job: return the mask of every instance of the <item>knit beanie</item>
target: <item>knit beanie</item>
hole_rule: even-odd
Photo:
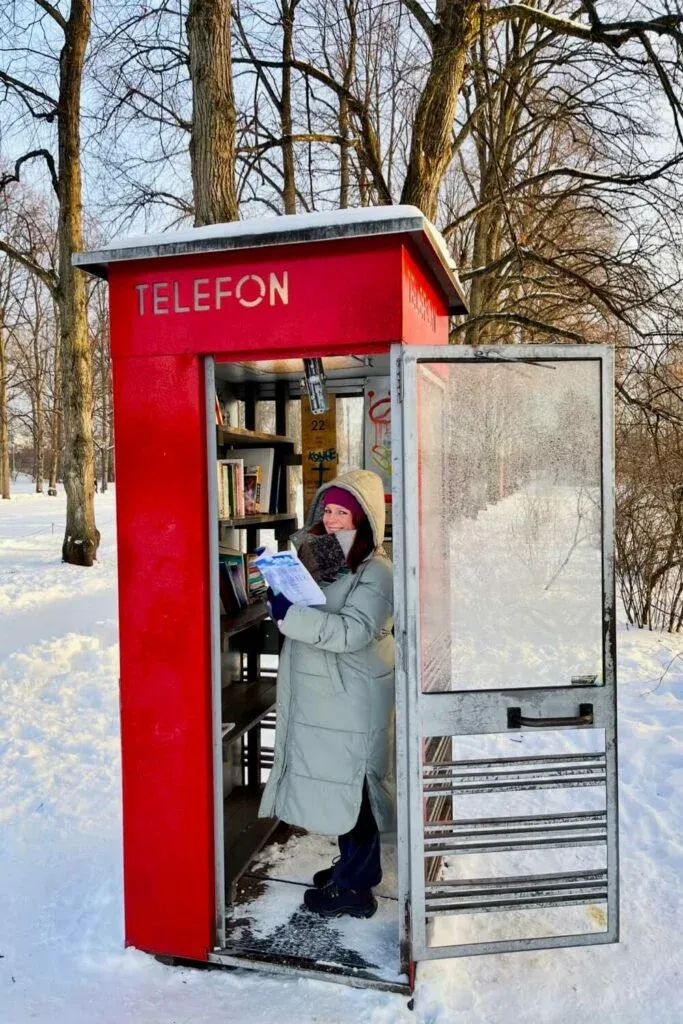
[[[351,492],[344,488],[333,485],[324,491],[322,498],[322,505],[323,509],[330,504],[335,504],[347,509],[352,515],[356,528],[365,515],[365,513],[361,505]]]

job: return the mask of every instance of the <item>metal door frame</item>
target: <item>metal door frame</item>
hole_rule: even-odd
[[[394,559],[396,588],[396,677],[399,897],[402,959],[415,961],[478,954],[617,942],[619,934],[615,588],[614,583],[614,475],[613,350],[605,345],[531,345],[489,346],[480,348],[433,346],[410,349],[393,345],[391,357],[392,399],[392,443]],[[453,713],[454,692],[422,695],[418,568],[419,564],[417,370],[419,362],[494,362],[579,361],[600,362],[601,420],[602,613],[603,684],[577,693],[577,698],[590,699],[594,709],[593,727],[605,729],[606,813],[607,929],[603,932],[430,947],[427,940],[425,900],[422,762],[423,738],[433,735],[481,733],[484,716],[495,714],[501,733],[507,732],[507,705],[522,702],[541,717],[552,714],[564,687],[477,691],[457,691],[457,715]],[[481,708],[484,694],[491,710]]]
[[[218,567],[219,561],[218,493],[217,488],[216,466],[218,457],[215,418],[215,402],[216,390],[214,358],[206,355],[203,359],[204,369],[205,427],[208,487],[210,616],[210,659],[211,673],[213,805],[214,867],[214,949],[222,949],[225,945],[225,876],[222,714],[221,641]]]

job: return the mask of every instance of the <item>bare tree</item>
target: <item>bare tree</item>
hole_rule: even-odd
[[[3,499],[10,499],[10,470],[9,447],[8,412],[6,380],[5,351],[4,307],[0,306],[0,492]]]
[[[52,362],[52,386],[50,406],[50,460],[48,482],[48,496],[57,496],[57,485],[59,474],[63,435],[62,428],[61,397],[61,353],[60,344],[61,332],[59,328],[59,311],[57,302],[53,302],[53,306],[57,328],[55,332],[55,343]]]
[[[464,91],[456,161],[446,178],[442,204],[445,234],[450,240],[464,279],[470,282],[470,316],[454,327],[454,339],[480,343],[556,337],[579,341],[618,340],[649,329],[654,309],[665,303],[679,276],[665,271],[681,234],[675,212],[680,202],[675,160],[669,168],[651,156],[653,129],[651,112],[645,120],[647,78],[631,84],[631,106],[622,102],[620,69],[610,65],[597,72],[576,41],[559,41],[535,24],[518,27],[506,25],[493,45],[487,34],[478,39],[470,52],[471,85]],[[622,202],[627,200],[634,215],[624,219]]]
[[[91,409],[91,361],[87,325],[85,277],[71,265],[72,253],[83,249],[81,162],[81,97],[86,50],[91,30],[91,0],[70,0],[67,14],[45,0],[25,1],[2,13],[7,28],[15,39],[25,30],[29,35],[22,48],[15,44],[9,56],[22,52],[26,69],[22,79],[16,76],[8,58],[0,75],[10,107],[30,117],[39,126],[56,123],[57,160],[48,146],[42,145],[23,153],[15,162],[14,171],[0,179],[0,189],[19,179],[23,166],[37,158],[45,164],[58,202],[58,274],[54,276],[9,242],[0,242],[0,248],[36,275],[54,293],[59,306],[63,426],[64,435],[63,476],[67,500],[66,526],[62,549],[63,561],[90,567],[95,559],[99,542],[94,513],[93,456]],[[48,51],[42,55],[48,62],[58,60],[57,97],[42,82],[29,34],[40,24]],[[23,17],[31,15],[27,28]]]
[[[681,378],[681,349],[679,345],[660,359],[656,374],[649,374],[641,378],[638,392],[647,398],[647,389],[658,392],[640,406],[619,404],[617,506],[616,536],[619,588],[629,622],[640,627],[680,632],[683,627],[683,385]],[[661,412],[651,412],[656,400]],[[666,410],[671,414],[671,419],[662,415]],[[669,384],[665,392],[661,384]]]
[[[2,337],[2,413],[3,456],[7,470],[3,475],[4,486],[9,497],[9,456],[10,436],[15,426],[23,435],[27,432],[32,436],[32,471],[38,492],[42,489],[41,478],[36,472],[41,468],[35,463],[40,458],[36,440],[40,441],[43,420],[41,404],[44,378],[49,358],[48,349],[53,340],[44,329],[43,305],[49,296],[38,280],[24,266],[0,251],[0,306],[3,312]],[[16,186],[0,193],[0,229],[14,240],[31,259],[39,259],[42,252],[43,230],[42,206],[20,187]]]
[[[509,3],[494,5],[484,0],[436,0],[435,18],[416,0],[402,0],[429,41],[431,52],[429,70],[420,95],[412,134],[410,155],[401,201],[419,206],[430,219],[436,220],[439,191],[453,155],[453,127],[466,76],[468,52],[478,38],[494,34],[499,26],[508,23],[520,26],[531,23],[554,37],[578,39],[591,50],[608,52],[639,76],[647,65],[653,70],[670,105],[677,129],[683,108],[674,86],[681,59],[683,14],[664,5],[654,17],[603,21],[594,2],[587,0],[573,7],[560,3],[539,4]],[[657,44],[661,39],[666,44],[658,49]]]
[[[105,492],[108,488],[112,465],[111,457],[113,446],[112,419],[112,383],[109,341],[109,315],[106,290],[101,281],[96,281],[92,286],[89,301],[90,322],[93,356],[93,405],[96,428],[94,440],[98,455],[99,467],[100,491]]]

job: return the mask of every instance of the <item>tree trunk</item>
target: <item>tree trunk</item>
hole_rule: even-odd
[[[34,327],[33,347],[35,380],[35,391],[33,403],[34,425],[34,470],[36,486],[36,493],[43,493],[44,471],[44,421],[43,398],[43,379],[42,364],[37,327],[37,323]]]
[[[6,384],[4,337],[4,310],[0,306],[0,487],[2,499],[10,499],[10,469],[8,415]]]
[[[102,325],[101,330],[100,363],[101,398],[101,421],[102,427],[101,431],[102,441],[101,466],[101,479],[100,492],[104,493],[108,486],[110,446],[109,429],[109,388],[110,374],[109,349],[107,343],[107,335],[106,328]]]
[[[348,101],[345,94],[341,94],[339,101],[339,131],[341,139],[340,154],[340,209],[348,208],[350,195],[350,162],[349,139],[351,132],[351,121]],[[347,62],[345,67],[343,85],[346,90],[350,90],[355,75],[357,46],[356,0],[351,0],[345,4],[346,14],[350,29]]]
[[[235,144],[236,114],[231,72],[231,17],[230,0],[190,0],[187,28],[193,98],[193,114],[190,151],[196,226],[238,220],[239,214],[235,183]]]
[[[293,44],[294,14],[297,0],[282,0],[283,43],[282,48],[282,88],[280,108],[281,118],[283,164],[283,201],[285,214],[296,214],[296,192],[294,158],[292,135],[293,130],[291,96],[291,61],[293,57]]]
[[[94,505],[94,459],[92,429],[92,389],[91,352],[88,338],[85,279],[83,273],[74,269],[71,263],[72,254],[83,248],[82,225],[80,150],[80,106],[83,66],[91,25],[91,0],[72,0],[69,19],[65,27],[65,41],[60,56],[60,82],[58,124],[59,177],[59,295],[61,342],[62,398],[64,440],[63,477],[67,500],[66,528],[62,549],[63,561],[90,567],[96,557],[100,536],[95,524]]]
[[[439,189],[452,157],[452,133],[458,100],[464,80],[468,47],[475,35],[481,8],[479,0],[441,0],[437,5],[437,20],[432,31],[432,55],[429,73],[417,107],[412,135],[409,161],[401,199],[402,203],[417,206],[432,221],[436,220]]]
[[[51,414],[50,451],[51,451],[48,490],[48,496],[56,496],[62,440],[62,432],[61,425],[62,421],[61,410],[61,373],[60,330],[58,326],[56,333],[53,363],[54,370],[53,387],[53,400]]]
[[[350,167],[350,157],[348,144],[349,130],[349,112],[347,99],[343,95],[339,101],[339,128],[341,140],[340,151],[340,168],[339,201],[340,209],[346,209],[349,205]]]

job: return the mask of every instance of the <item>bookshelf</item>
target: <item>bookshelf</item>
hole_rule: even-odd
[[[294,439],[286,436],[262,432],[236,427],[218,426],[218,445],[230,445],[236,447],[247,446],[290,446],[293,450]]]
[[[293,513],[278,513],[274,514],[264,513],[255,513],[244,517],[234,518],[222,518],[218,521],[225,526],[237,529],[252,528],[260,528],[265,529],[279,523],[288,521],[296,518]]]
[[[221,703],[221,732],[223,749],[224,783],[228,774],[224,804],[225,864],[226,897],[232,901],[239,877],[279,823],[274,819],[258,819],[258,809],[263,789],[264,774],[272,764],[272,750],[261,748],[262,734],[271,735],[276,701],[276,683],[271,665],[262,671],[261,656],[279,651],[281,642],[278,634],[274,637],[264,600],[257,600],[244,607],[221,616],[221,645],[224,679]],[[274,535],[278,550],[287,549],[290,535],[297,529],[296,515],[289,507],[288,467],[302,461],[294,452],[295,440],[287,436],[285,428],[286,399],[283,393],[275,397],[276,433],[255,430],[257,389],[249,389],[247,394],[238,396],[244,403],[244,417],[247,427],[216,426],[218,460],[243,458],[246,468],[246,451],[272,449],[272,483],[269,494],[261,499],[266,510],[242,516],[219,517],[220,546],[250,552],[263,543],[262,530]]]
[[[240,877],[256,854],[265,844],[279,823],[277,819],[258,818],[258,810],[264,785],[238,787],[224,800],[224,810],[225,820],[233,822],[233,830],[226,830],[224,846],[226,894],[230,901],[234,901],[236,887]]]
[[[222,708],[222,718],[223,722],[222,735],[224,742],[234,741],[264,718],[274,707],[276,696],[276,683],[270,680],[246,682],[235,682],[223,691]]]
[[[224,638],[228,638],[237,634],[263,621],[267,616],[267,610],[265,601],[258,601],[232,615],[221,615],[221,630]]]

